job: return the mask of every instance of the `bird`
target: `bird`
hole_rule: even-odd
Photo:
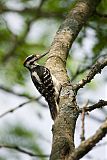
[[[48,53],[44,53],[46,54],[38,55],[34,54],[27,57],[24,62],[24,67],[26,67],[30,72],[31,78],[34,84],[34,85],[36,88],[45,99],[47,102],[48,103],[51,115],[51,117],[55,122],[56,117],[57,117],[59,111],[59,107],[58,105],[59,101],[59,97],[61,89],[61,85],[54,75],[52,74],[51,74],[50,70],[46,67],[42,65],[38,64],[38,60],[39,60]]]

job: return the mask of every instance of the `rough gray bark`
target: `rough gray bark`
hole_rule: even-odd
[[[51,73],[58,79],[62,86],[62,89],[60,97],[60,101],[59,105],[60,109],[59,113],[55,121],[53,128],[53,138],[52,149],[51,153],[50,160],[64,160],[69,158],[69,156],[73,151],[75,147],[74,142],[74,136],[76,120],[77,120],[79,112],[78,109],[76,102],[76,96],[75,91],[72,86],[68,79],[68,76],[66,70],[66,62],[68,54],[69,51],[73,42],[77,36],[79,32],[90,16],[92,15],[100,1],[101,0],[78,0],[75,6],[70,12],[63,23],[61,25],[57,32],[53,42],[51,46],[48,58],[46,63],[46,67],[50,69]]]

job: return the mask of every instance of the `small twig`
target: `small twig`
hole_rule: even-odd
[[[101,126],[96,132],[96,133],[85,141],[80,144],[78,148],[76,148],[69,158],[68,160],[78,160],[88,153],[103,137],[107,134],[107,120],[105,120]]]
[[[100,108],[107,105],[107,101],[101,100],[99,100],[99,102],[95,104],[84,108],[85,112],[90,112],[94,110],[95,109]],[[79,112],[82,113],[82,108],[81,109],[80,107]]]
[[[73,86],[73,88],[77,94],[77,91],[81,88],[82,88],[93,79],[96,74],[101,73],[101,71],[106,65],[107,67],[107,56],[104,58],[103,58],[95,63],[91,68],[87,76],[85,76],[87,77],[83,79],[79,82]]]
[[[19,14],[23,14],[21,15],[26,14],[28,14],[33,16],[38,14],[39,13],[38,17],[47,18],[56,18],[56,17],[61,19],[65,18],[65,14],[64,13],[51,11],[52,12],[41,10],[40,7],[42,6],[42,4],[40,4],[41,6],[37,7],[35,7],[20,9],[9,8],[6,6],[4,6],[0,4],[0,13],[2,13],[2,14],[7,12],[10,13],[8,12],[13,12],[14,13],[15,12]],[[38,9],[39,7],[39,12],[38,13]]]
[[[8,88],[4,86],[0,86],[0,89],[11,94],[21,97],[24,97],[30,99],[35,99],[35,97],[33,97],[25,93],[18,93],[9,88]]]
[[[31,101],[38,100],[43,96],[38,96],[40,97],[36,98],[25,93],[18,93],[9,88],[2,86],[0,86],[0,89],[8,93],[15,95],[15,96],[24,97],[30,100],[27,102]],[[41,106],[46,108],[47,106],[47,105],[40,101],[38,101],[38,102]],[[26,102],[25,101],[25,103],[26,103]],[[23,103],[22,102],[22,104],[23,104]]]
[[[1,118],[8,114],[9,113],[13,113],[13,112],[27,104],[37,100],[39,100],[40,97],[37,98],[32,100],[30,100],[25,102],[17,106],[16,107],[9,110],[0,115],[0,119]]]
[[[81,142],[85,140],[85,108],[86,108],[88,104],[88,100],[85,105],[84,107],[83,105],[81,117],[82,122],[82,126],[81,127],[82,131],[80,136]]]
[[[84,108],[83,108],[81,116],[82,125],[81,128],[82,129],[80,137],[81,141],[81,142],[85,140],[85,113]]]
[[[4,148],[13,149],[28,155],[34,157],[49,157],[49,155],[43,155],[35,154],[29,151],[25,151],[27,150],[21,148],[17,146],[16,146],[2,145],[0,143],[0,148]]]

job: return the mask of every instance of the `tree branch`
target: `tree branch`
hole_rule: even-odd
[[[107,131],[107,121],[106,119],[104,123],[103,121],[103,123],[99,129],[97,130],[95,134],[85,141],[81,143],[79,147],[75,149],[73,153],[72,152],[68,160],[78,160],[88,153],[102,138],[106,135]]]
[[[9,113],[13,113],[13,112],[27,104],[28,104],[34,101],[39,99],[41,97],[37,98],[36,99],[27,101],[17,106],[12,109],[11,109],[0,115],[0,119],[1,118],[8,114]]]
[[[0,148],[6,148],[16,150],[20,152],[28,155],[34,157],[39,157],[44,158],[42,157],[46,158],[44,157],[49,157],[49,155],[39,155],[26,150],[21,148],[17,146],[12,146],[0,144]]]
[[[1,8],[0,13],[3,13],[1,14],[8,12],[15,12],[21,14],[26,14],[33,15],[33,16],[37,14],[38,14],[38,8],[33,7],[35,8],[25,8],[21,10],[17,9],[12,9],[5,7],[6,8]],[[53,17],[57,18],[60,18],[61,19],[65,17],[66,16],[62,13],[58,12],[52,12],[40,10],[39,13],[38,19],[39,17],[48,18],[55,18]]]
[[[25,93],[18,93],[16,92],[11,89],[1,85],[0,88],[2,90],[8,93],[12,94],[16,96],[22,97],[30,99],[34,99],[36,98]]]
[[[101,100],[99,100],[99,102],[93,105],[86,107],[84,107],[84,111],[86,112],[90,112],[94,110],[94,109],[101,108],[102,108],[102,107],[107,105],[107,101]],[[80,108],[79,111],[81,114],[83,109],[81,108]]]
[[[87,77],[83,79],[79,82],[73,86],[74,89],[76,93],[77,93],[77,92],[80,88],[84,88],[82,87],[84,86],[92,80],[96,74],[101,73],[101,71],[106,65],[107,67],[107,56],[104,58],[103,58],[95,63],[91,68],[87,76],[85,76]]]
[[[81,117],[82,124],[81,129],[81,135],[80,136],[81,142],[85,140],[85,107],[87,106],[88,102],[87,102],[85,106],[82,108]]]

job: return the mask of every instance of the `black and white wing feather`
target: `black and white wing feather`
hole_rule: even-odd
[[[36,66],[32,71],[31,76],[33,82],[37,89],[41,94],[41,95],[45,97],[45,98],[48,103],[50,110],[52,119],[55,120],[55,119],[57,115],[58,110],[58,106],[56,97],[56,93],[55,88],[53,82],[53,78],[50,73],[49,69],[43,66],[38,66],[40,65]]]

